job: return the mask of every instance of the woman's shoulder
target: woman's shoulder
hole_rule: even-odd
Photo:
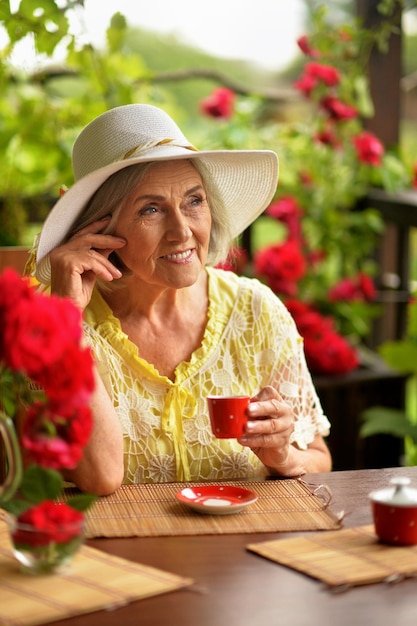
[[[251,303],[256,302],[263,303],[267,306],[269,305],[287,312],[287,310],[280,298],[265,284],[256,278],[238,275],[232,271],[215,268],[207,268],[209,276],[209,280],[211,296],[217,297],[222,302],[226,294],[234,300],[239,297],[239,302],[247,301]]]

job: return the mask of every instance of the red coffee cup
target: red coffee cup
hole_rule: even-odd
[[[247,417],[246,410],[250,401],[250,396],[209,396],[207,399],[211,426],[213,434],[218,438],[236,438],[241,437],[244,433],[244,427],[247,421]]]

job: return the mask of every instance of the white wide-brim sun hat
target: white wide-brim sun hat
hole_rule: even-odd
[[[157,107],[146,104],[132,104],[114,108],[102,114],[86,126],[78,136],[73,146],[72,161],[75,183],[57,202],[51,210],[39,235],[35,265],[35,275],[40,282],[47,284],[50,280],[49,264],[42,262],[52,250],[63,242],[72,225],[98,188],[114,173],[134,164],[152,161],[188,159],[201,161],[210,180],[206,182],[215,188],[228,214],[233,237],[237,237],[267,208],[275,193],[278,181],[278,159],[276,153],[269,150],[224,150],[198,151],[189,142],[169,115]]]

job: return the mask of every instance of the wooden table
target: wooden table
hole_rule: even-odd
[[[186,589],[135,602],[111,612],[103,611],[54,623],[55,626],[108,626],[310,626],[384,626],[390,624],[397,626],[417,626],[417,580],[411,579],[395,584],[377,584],[360,587],[337,593],[328,590],[318,581],[249,552],[245,548],[246,544],[293,536],[297,533],[258,534],[180,537],[105,539],[88,540],[88,544],[106,552],[195,579],[194,589]],[[343,471],[305,476],[306,481],[315,485],[326,484],[333,493],[331,507],[334,512],[345,511],[344,528],[372,523],[368,492],[387,486],[392,476],[405,475],[411,478],[413,487],[417,485],[417,467],[386,469]]]

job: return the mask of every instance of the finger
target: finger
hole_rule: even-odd
[[[294,421],[291,415],[286,417],[274,418],[270,418],[261,420],[247,421],[245,431],[247,435],[280,435],[283,433],[291,433],[294,428]]]
[[[257,394],[252,397],[251,402],[260,402],[273,399],[282,399],[278,392],[274,387],[270,386],[266,386],[260,390]]]
[[[60,249],[56,249],[50,253],[51,265],[53,273],[54,281],[61,282],[63,277],[77,276],[81,277],[89,272],[101,277],[106,281],[110,281],[116,278],[120,278],[122,274],[118,268],[116,268],[106,256],[95,250],[90,248],[73,250],[63,245]]]
[[[77,260],[74,265],[74,270],[77,271],[77,266],[80,274],[90,271],[99,276],[105,280],[112,280],[115,278],[120,278],[122,275],[121,271],[108,259],[108,255],[113,250],[109,248],[106,255],[102,251],[98,251],[94,249],[89,249],[78,255]]]
[[[284,403],[277,399],[270,399],[272,400],[257,401],[253,401],[248,405],[247,412],[249,419],[266,419],[272,416],[279,416],[283,414],[288,407]]]
[[[71,238],[71,239],[91,233],[98,233],[104,230],[110,221],[112,216],[110,215],[104,217],[89,224],[76,232]]]
[[[244,436],[238,439],[238,442],[253,449],[260,448],[275,448],[279,450],[289,445],[291,435],[294,429],[294,424],[290,422],[277,426],[276,424],[268,423],[267,429],[265,431],[265,424],[270,421],[274,420],[267,420],[269,421],[257,422],[252,422],[254,429],[250,430],[246,429]],[[260,425],[264,426],[264,430],[259,430]]]
[[[91,233],[81,235],[77,234],[65,244],[66,248],[74,250],[81,249],[110,250],[109,254],[112,250],[119,249],[126,245],[126,240],[122,238],[111,235],[107,235]]]

